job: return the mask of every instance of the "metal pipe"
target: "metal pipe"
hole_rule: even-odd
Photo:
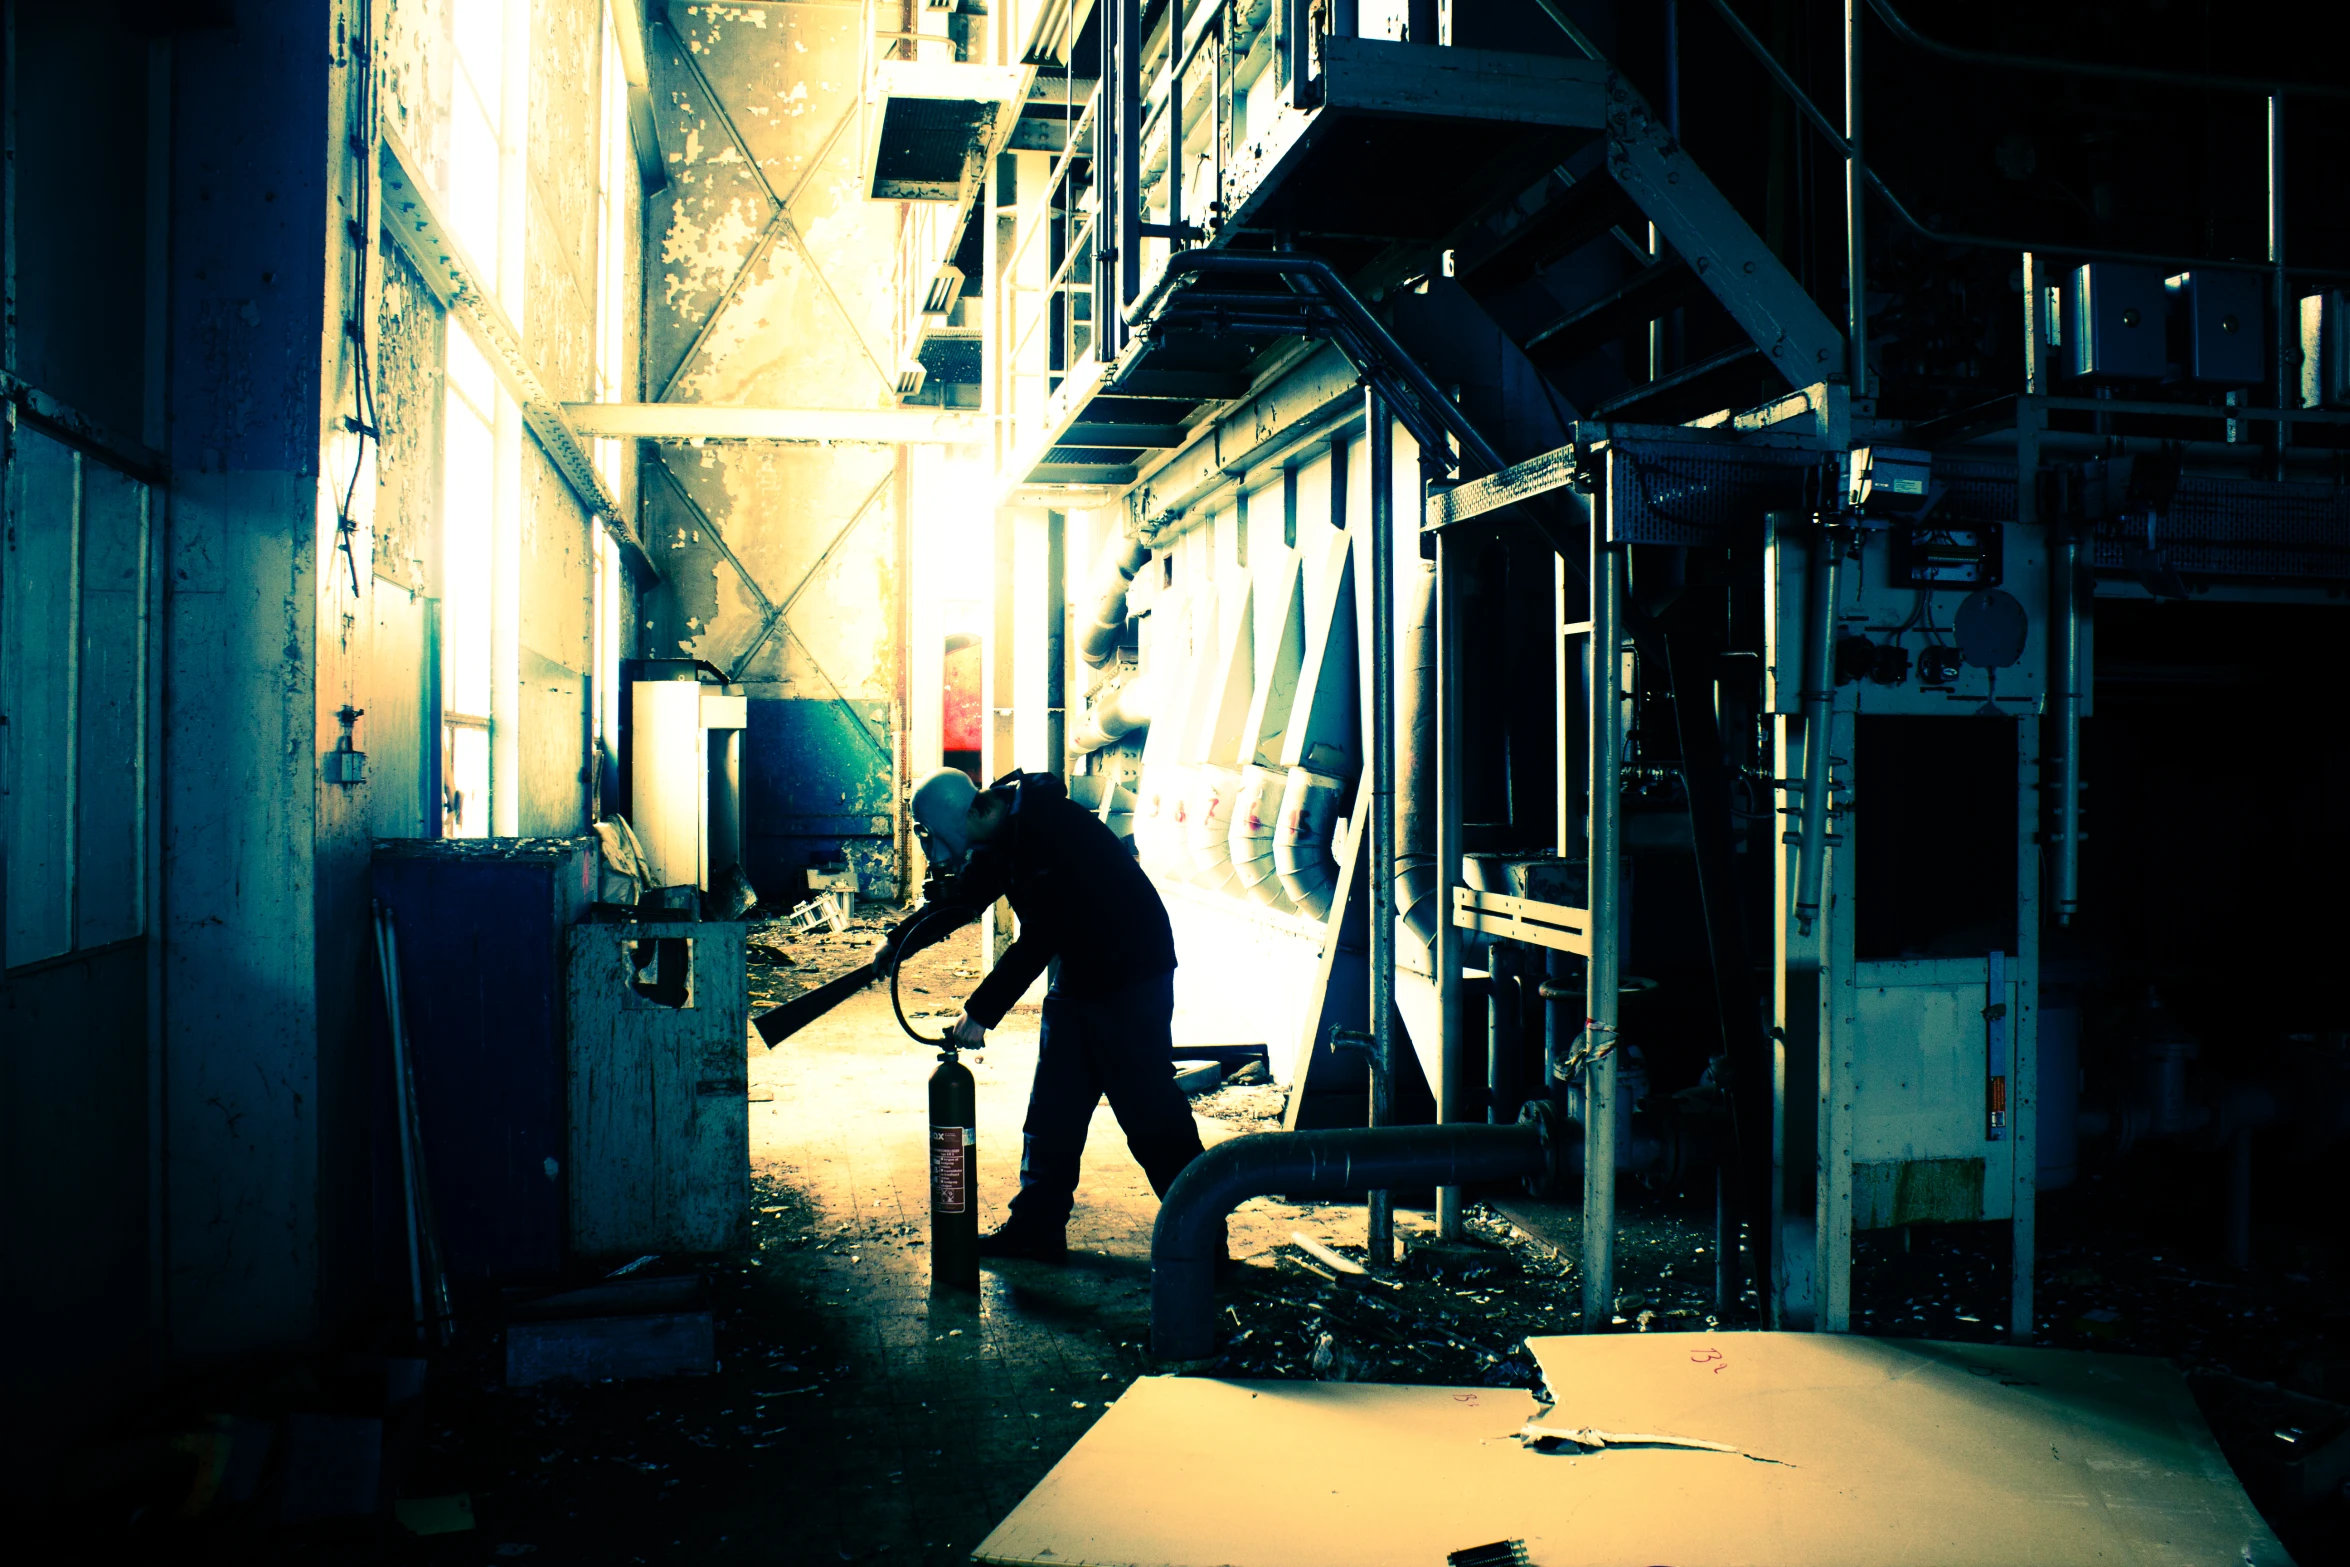
[[[1118,297],[1116,256],[1123,236],[1118,223],[1120,108],[1117,25],[1124,6],[1113,0],[1099,7],[1096,113],[1092,115],[1093,146],[1090,164],[1095,201],[1091,250],[1094,276],[1093,321],[1096,359],[1106,364],[1115,358],[1122,323],[1112,305]],[[1072,242],[1068,252],[1073,258],[1082,248]],[[1050,189],[1060,191],[1056,169],[1056,182]]]
[[[2081,546],[2077,531],[2068,523],[2059,521],[2051,553],[2051,617],[2056,627],[2054,685],[2057,749],[2055,786],[2057,855],[2054,870],[2054,914],[2058,926],[2070,926],[2077,914],[2079,899],[2081,680],[2081,599],[2079,573]]]
[[[1591,536],[1589,761],[1587,867],[1590,919],[1584,1027],[1587,1055],[1585,1070],[1584,1272],[1583,1322],[1587,1331],[1605,1324],[1612,1314],[1617,1121],[1615,1108],[1621,962],[1620,857],[1622,553],[1610,544],[1595,511]]]
[[[2246,266],[2245,259],[2118,250],[1978,234],[1932,228],[1914,216],[1883,179],[1863,162],[1864,178],[1904,227],[1921,237],[1939,243],[1989,249],[2058,252],[2078,260],[2103,260],[2161,266],[2173,271],[2198,266]],[[1858,151],[1728,5],[1727,0],[1712,0],[1715,11],[1807,121],[1846,158],[1859,162]],[[2333,277],[2350,274],[2303,268],[2300,275]]]
[[[1070,732],[1069,747],[1076,752],[1091,752],[1114,743],[1151,724],[1154,681],[1138,674],[1097,694]]]
[[[1066,552],[1066,516],[1060,511],[1046,512],[1045,625],[1045,764],[1053,776],[1066,780],[1068,751],[1067,741]]]
[[[1377,1070],[1373,1071],[1370,1125],[1382,1128],[1393,1121],[1396,842],[1395,579],[1393,512],[1393,429],[1386,398],[1375,384],[1364,389],[1369,474],[1370,636],[1372,666],[1369,848],[1372,871],[1369,890],[1370,952],[1370,1026]],[[1392,1193],[1383,1187],[1370,1190],[1366,1232],[1369,1266],[1375,1270],[1393,1265]]]
[[[2024,308],[2024,345],[2025,391],[2030,395],[2045,394],[2047,381],[2047,341],[2045,317],[2045,285],[2041,278],[2042,264],[2034,251],[2028,249],[2022,252],[2021,273]]]
[[[1508,1126],[1462,1124],[1249,1134],[1215,1145],[1186,1166],[1165,1195],[1155,1224],[1152,1249],[1152,1350],[1161,1360],[1201,1360],[1215,1353],[1213,1284],[1226,1215],[1248,1197],[1276,1193],[1299,1198],[1340,1199],[1359,1191],[1409,1188],[1429,1184],[1458,1187],[1523,1177],[1546,1177],[1563,1159],[1548,1123],[1531,1121]]]
[[[1460,746],[1459,574],[1449,558],[1445,533],[1435,538],[1432,700],[1435,708],[1431,754],[1423,761],[1432,774],[1436,792],[1435,963],[1439,998],[1440,1058],[1437,1117],[1440,1124],[1466,1120],[1468,1023],[1465,1014],[1463,933],[1451,917],[1452,888],[1462,880],[1463,818]],[[1464,1224],[1461,1188],[1447,1185],[1437,1190],[1437,1224],[1439,1240],[1461,1240]],[[1430,472],[1424,463],[1420,493],[1423,517],[1413,519],[1415,537],[1423,520]],[[1432,21],[1430,36],[1423,41],[1434,44]]]
[[[1862,154],[1861,101],[1861,0],[1845,0],[1844,95],[1845,138],[1850,149],[1844,172],[1846,219],[1848,386],[1852,400],[1868,398],[1864,190],[1865,178]]]
[[[2274,434],[2272,480],[2281,481],[2286,477],[2285,458],[2291,439],[2291,425],[2288,412],[2293,406],[2295,389],[2290,382],[2289,306],[2290,296],[2285,264],[2284,153],[2283,96],[2272,92],[2267,99],[2267,251],[2272,270],[2272,370],[2279,417]]]
[[[1829,733],[1834,684],[1833,661],[1842,546],[1842,532],[1823,520],[1815,530],[1808,567],[1809,587],[1806,624],[1805,685],[1802,694],[1805,727],[1799,849],[1800,856],[1795,912],[1799,934],[1811,935],[1820,905],[1826,846],[1826,811],[1830,784]]]
[[[1141,138],[1137,133],[1141,105],[1140,60],[1143,44],[1140,0],[1111,0],[1117,23],[1117,74],[1112,85],[1118,100],[1117,131],[1116,227],[1114,245],[1116,288],[1109,298],[1121,307],[1141,292],[1141,253],[1142,227],[1140,161]],[[1105,363],[1124,347],[1119,309],[1102,310],[1096,306],[1097,331],[1107,327],[1112,335],[1108,353],[1096,354]]]
[[[1391,867],[1400,941],[1416,945],[1415,965],[1424,957],[1434,975],[1440,933],[1447,922],[1440,893],[1449,882],[1440,872],[1437,769],[1436,580],[1432,568],[1406,568],[1400,588],[1405,600],[1394,702],[1397,855]]]
[[[1122,635],[1127,618],[1126,599],[1132,581],[1150,555],[1150,549],[1138,539],[1126,539],[1106,553],[1096,575],[1096,600],[1092,621],[1081,638],[1080,655],[1089,666],[1100,667],[1108,663]]]
[[[1869,0],[1872,7],[1895,36],[1917,48],[1965,63],[2079,77],[2095,77],[2208,90],[2271,94],[2294,93],[2328,97],[2350,97],[2350,90],[2322,84],[2278,84],[2149,68],[2016,55],[1953,46],[1920,33],[1896,12],[1889,0]]]

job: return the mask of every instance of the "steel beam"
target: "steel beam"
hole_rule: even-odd
[[[724,439],[875,445],[968,444],[986,441],[990,431],[985,415],[917,408],[854,410],[727,406],[685,403],[562,403],[562,411],[574,431],[583,436],[664,440]]]

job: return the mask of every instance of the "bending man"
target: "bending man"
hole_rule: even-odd
[[[959,770],[941,769],[916,786],[910,805],[934,865],[954,869],[939,896],[892,931],[878,962],[885,970],[971,921],[999,898],[1008,898],[1018,916],[1018,938],[969,998],[950,1035],[960,1048],[974,1048],[1043,971],[1058,959],[1043,1011],[1039,1057],[1025,1122],[1019,1187],[1005,1224],[979,1242],[982,1256],[1061,1261],[1090,1118],[1105,1094],[1155,1192],[1161,1196],[1202,1147],[1187,1103],[1174,1081],[1171,1035],[1175,950],[1166,908],[1124,843],[1047,775],[1014,773],[982,792]]]

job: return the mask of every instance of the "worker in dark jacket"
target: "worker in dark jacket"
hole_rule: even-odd
[[[975,1048],[1042,972],[1058,960],[1043,1010],[1039,1057],[1025,1123],[1019,1188],[1006,1223],[980,1241],[981,1255],[1060,1261],[1090,1118],[1105,1092],[1136,1158],[1160,1197],[1202,1147],[1185,1098],[1174,1082],[1171,1033],[1175,952],[1169,919],[1159,896],[1123,841],[1083,808],[1050,775],[1014,773],[982,792],[959,770],[943,769],[923,779],[910,803],[933,863],[956,868],[938,897],[892,931],[879,961],[884,971],[974,919],[999,898],[1008,898],[1018,918],[1018,937],[969,998],[950,1036],[960,1048]]]

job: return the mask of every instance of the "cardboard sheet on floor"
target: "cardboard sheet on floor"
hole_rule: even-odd
[[[1881,1567],[1885,1564],[2287,1564],[2289,1560],[2240,1490],[2175,1369],[2158,1359],[1817,1335],[1744,1333],[1531,1338],[1555,1406],[1513,1390],[1155,1378],[1138,1380],[975,1552],[981,1562],[1041,1567],[1439,1567],[1449,1552],[1508,1538],[1523,1540],[1534,1567],[1667,1562],[1683,1567]],[[1513,1434],[1531,1418],[1551,1427],[1688,1437],[1737,1447],[1739,1453],[1633,1446],[1586,1452],[1523,1447]]]

